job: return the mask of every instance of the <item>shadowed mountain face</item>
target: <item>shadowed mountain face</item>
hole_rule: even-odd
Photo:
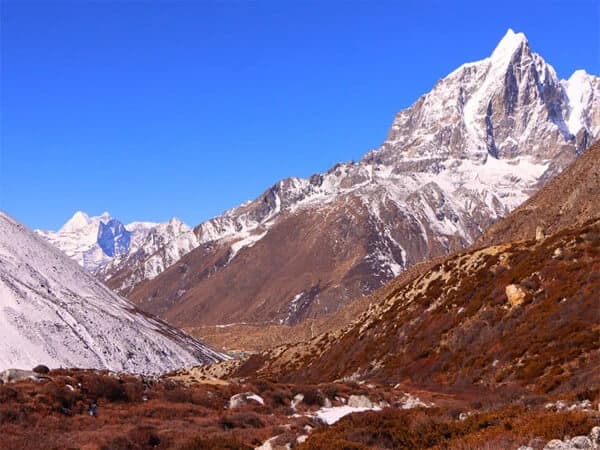
[[[543,184],[583,153],[600,132],[600,79],[578,71],[567,81],[558,80],[553,68],[531,50],[525,36],[509,31],[489,58],[463,65],[436,84],[433,89],[395,117],[386,142],[357,163],[338,164],[327,172],[305,179],[291,178],[280,181],[257,199],[200,225],[194,230],[201,245],[151,281],[143,280],[136,265],[122,265],[112,278],[108,275],[108,284],[145,309],[183,326],[240,322],[292,324],[336,310],[353,299],[368,294],[416,263],[465,248],[481,235],[481,231],[522,203]]]
[[[131,232],[125,229],[122,223],[115,219],[111,219],[106,223],[100,221],[98,232],[97,243],[102,249],[105,255],[111,257],[128,253],[131,239]]]

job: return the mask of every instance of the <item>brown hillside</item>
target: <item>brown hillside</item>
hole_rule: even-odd
[[[572,390],[578,386],[600,386],[598,373],[600,333],[600,221],[593,221],[580,228],[561,231],[541,242],[527,241],[490,247],[451,257],[380,301],[343,332],[325,334],[307,343],[279,348],[268,353],[251,357],[239,371],[241,375],[254,372],[284,380],[331,380],[343,378],[374,380],[387,383],[406,381],[441,386],[482,385],[493,389],[510,383],[543,392]]]
[[[219,245],[205,245],[189,253],[157,278],[141,283],[128,295],[129,299],[148,312],[158,315],[179,326],[188,327],[246,322],[263,326],[283,323],[292,324],[339,310],[343,305],[380,287],[390,280],[390,273],[382,269],[373,273],[372,262],[367,258],[371,246],[382,239],[383,230],[369,220],[368,208],[357,198],[350,196],[343,202],[323,209],[307,210],[284,217],[272,227],[266,235],[252,246],[241,249],[234,259],[230,260],[230,243]],[[407,239],[406,249],[412,246],[410,254],[418,255],[418,259],[406,260],[407,266],[447,253],[448,249],[436,244],[429,246],[418,239]],[[401,220],[402,213],[397,206],[390,204],[388,213],[399,217],[394,234],[411,237],[419,232]],[[458,240],[449,244],[453,250],[464,247],[465,243]]]
[[[228,326],[206,326],[185,328],[186,332],[201,338],[208,343],[227,350],[262,351],[281,345],[304,342],[324,333],[340,330],[355,320],[375,302],[387,296],[440,262],[444,261],[446,257],[439,257],[414,265],[373,293],[369,295],[358,298],[339,310],[315,319],[308,319],[295,325],[267,325],[235,324]]]

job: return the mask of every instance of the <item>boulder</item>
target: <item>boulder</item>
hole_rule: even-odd
[[[506,286],[505,291],[508,301],[511,307],[516,307],[521,305],[524,301],[526,296],[526,292],[520,285],[516,284],[511,284]]]
[[[291,406],[294,410],[304,399],[304,395],[300,393],[299,393],[295,395],[292,401]]]
[[[585,450],[593,448],[592,443],[592,442],[588,437],[584,436],[575,436],[577,437],[573,437],[570,441],[571,446],[576,449],[585,449]]]
[[[4,383],[8,383],[15,382],[28,379],[35,379],[38,375],[34,372],[29,370],[13,369],[6,369],[0,373],[0,380]]]
[[[40,374],[47,375],[50,371],[50,370],[47,366],[43,365],[40,364],[33,368],[33,372]]]
[[[240,407],[249,403],[250,402],[254,402],[259,404],[264,405],[264,401],[262,397],[252,392],[243,392],[245,393],[236,394],[231,397],[229,403],[229,408],[234,409]]]
[[[545,239],[545,232],[543,227],[537,225],[535,233],[535,237],[536,241],[541,241]]]
[[[374,406],[370,399],[364,395],[351,395],[348,400],[348,406],[356,408],[368,408],[370,409],[374,407]]]
[[[564,250],[560,247],[558,247],[554,250],[552,258],[557,259],[562,259],[564,256]]]
[[[562,440],[558,439],[553,439],[546,444],[543,450],[572,450],[573,448],[570,443],[564,442]]]
[[[600,447],[600,426],[594,426],[590,432],[589,437],[593,445]]]

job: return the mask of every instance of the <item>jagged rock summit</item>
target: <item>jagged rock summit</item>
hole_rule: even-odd
[[[525,201],[534,192],[582,153],[600,134],[600,78],[578,71],[568,81],[559,80],[554,69],[532,50],[524,35],[509,30],[488,58],[463,65],[438,82],[431,91],[395,116],[388,137],[380,148],[367,153],[358,163],[340,163],[325,173],[306,178],[288,178],[277,183],[256,199],[197,226],[195,230],[200,246],[152,281],[140,280],[135,268],[125,268],[107,282],[144,308],[182,325],[216,324],[233,322],[292,323],[341,308],[342,304],[370,292],[415,263],[460,249],[472,243],[486,227]]]
[[[219,361],[228,358],[177,329],[140,311],[127,301],[112,292],[61,252],[4,213],[0,211],[0,370],[14,367],[27,369],[42,363],[50,368],[65,367],[94,368],[140,373],[155,374],[183,367]],[[86,219],[82,214],[75,219]]]
[[[464,64],[435,85],[432,91],[418,99],[416,103],[396,116],[387,139],[382,148],[372,154],[376,160],[392,163],[406,157],[433,158],[466,157],[485,160],[489,156],[500,159],[508,159],[528,155],[539,161],[548,160],[562,168],[572,161],[572,153],[579,154],[596,139],[600,130],[599,103],[600,80],[582,71],[576,71],[569,80],[559,80],[555,71],[539,54],[533,52],[524,34],[509,29],[490,56],[480,61]]]

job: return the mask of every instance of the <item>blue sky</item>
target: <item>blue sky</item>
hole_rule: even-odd
[[[568,0],[474,2],[396,1],[155,1],[103,1],[39,2],[2,0],[1,7],[1,65],[0,208],[32,227],[56,229],[78,209],[97,215],[106,209],[122,220],[163,220],[175,215],[194,225],[257,195],[279,179],[323,171],[338,161],[356,160],[383,141],[395,113],[413,102],[459,64],[488,56],[509,27],[526,34],[534,51],[540,53],[564,79],[579,67],[600,75],[600,2]]]

